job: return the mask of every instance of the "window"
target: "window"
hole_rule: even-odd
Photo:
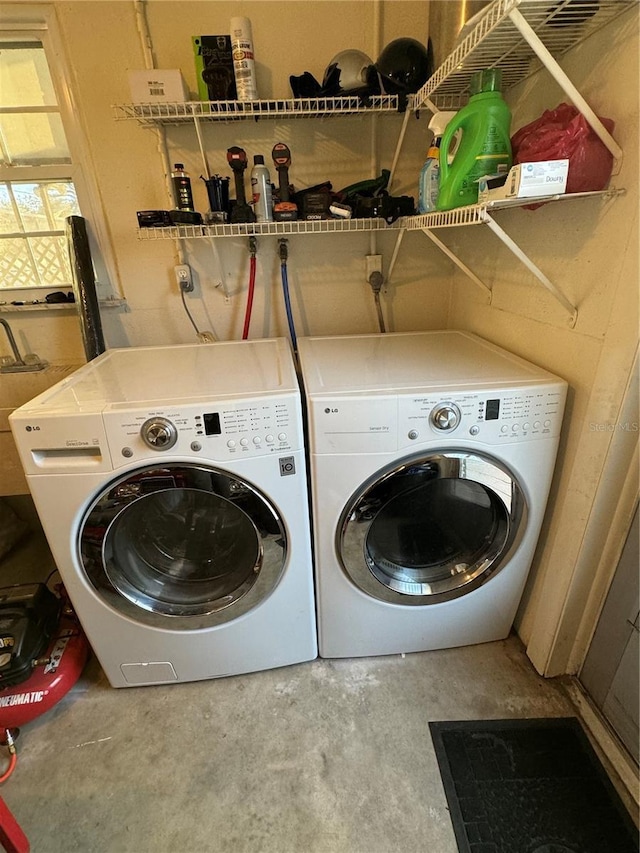
[[[93,176],[87,170],[88,161],[86,143],[77,116],[71,108],[66,76],[66,66],[53,12],[35,5],[27,10],[20,4],[14,8],[16,15],[4,15],[0,31],[0,289],[22,290],[21,299],[30,288],[69,289],[72,284],[65,220],[69,215],[81,215],[86,218],[97,280],[104,298],[117,279],[109,273],[111,263],[104,253],[109,247],[109,240]]]
[[[65,217],[80,214],[71,168],[71,158],[52,81],[42,43],[2,40],[0,44],[0,202],[0,275],[3,288],[27,288],[36,286],[54,288],[71,286],[71,275],[65,236]]]

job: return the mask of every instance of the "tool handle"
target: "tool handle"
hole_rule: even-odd
[[[233,171],[237,204],[246,204],[246,198],[244,182],[244,172],[247,167],[247,156],[245,150],[236,146],[227,149],[227,160]]]
[[[276,143],[272,150],[272,157],[278,173],[279,183],[279,193],[281,202],[286,202],[290,201],[289,190],[288,168],[291,164],[291,158],[290,149],[283,143]]]

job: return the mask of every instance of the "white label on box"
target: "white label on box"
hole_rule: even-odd
[[[515,165],[510,170],[506,179],[499,180],[499,176],[484,176],[478,180],[479,190],[478,203],[487,203],[504,199],[542,197],[563,194],[566,190],[569,159],[560,159],[551,161],[529,162]]]
[[[565,193],[569,159],[549,161],[531,162],[520,164],[520,181],[515,193],[515,197],[534,197],[560,194]]]

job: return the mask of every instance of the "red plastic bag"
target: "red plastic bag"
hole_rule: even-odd
[[[571,193],[603,190],[608,183],[613,166],[613,156],[574,106],[562,102],[556,109],[545,111],[540,117],[516,132],[512,138],[513,164],[556,159],[569,159],[566,193]],[[613,119],[599,118],[611,134],[614,128]]]

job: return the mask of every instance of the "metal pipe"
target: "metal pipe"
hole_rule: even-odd
[[[134,10],[137,29],[144,60],[145,69],[150,70],[155,69],[156,66],[152,40],[146,12],[146,0],[134,0]],[[171,179],[171,167],[165,129],[161,124],[154,128],[158,153],[161,159],[165,180],[165,186],[170,204],[173,208],[174,202]],[[175,239],[175,247],[178,264],[183,265],[185,261],[185,254],[180,240]]]
[[[14,357],[16,365],[24,365],[25,363],[21,356],[12,331],[7,321],[1,318],[0,319],[0,323],[5,329]]]

